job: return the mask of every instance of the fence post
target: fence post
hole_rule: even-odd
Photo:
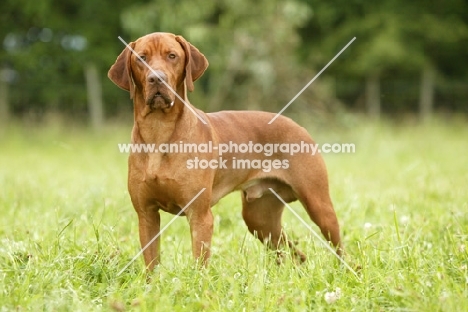
[[[99,130],[103,125],[104,121],[104,117],[102,97],[102,86],[97,67],[94,63],[87,63],[84,69],[87,87],[88,108],[90,116],[91,124],[94,130]]]
[[[5,125],[8,121],[10,117],[9,102],[9,84],[10,80],[9,78],[10,74],[10,70],[5,68],[1,68],[3,69],[0,69],[0,121],[2,125]]]
[[[421,83],[420,86],[419,109],[419,115],[422,122],[427,122],[431,118],[433,110],[435,77],[436,77],[435,70],[431,66],[427,65],[422,69]]]
[[[380,95],[380,76],[378,72],[373,72],[368,74],[366,78],[366,87],[365,91],[366,97],[366,104],[367,112],[370,117],[374,119],[379,119],[381,110]]]

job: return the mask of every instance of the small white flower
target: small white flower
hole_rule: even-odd
[[[423,244],[427,249],[431,249],[432,247],[432,243],[424,241]]]
[[[175,277],[172,279],[172,283],[173,285],[174,291],[178,292],[179,291],[182,289],[182,284],[179,278]]]
[[[372,224],[368,222],[367,221],[364,225],[364,229],[367,230],[371,228],[372,226]]]
[[[335,302],[337,301],[335,300],[339,300],[338,299],[335,292],[326,292],[324,296],[325,301],[329,304],[331,304]]]
[[[441,300],[445,300],[450,297],[450,293],[448,293],[448,292],[444,290],[444,291],[441,292],[439,299]]]
[[[400,223],[403,225],[407,225],[409,222],[410,218],[408,216],[404,215],[405,216],[401,216],[400,219]]]
[[[111,206],[111,204],[112,206],[114,202],[113,201],[111,198],[105,198],[104,202],[104,206],[107,207]]]
[[[324,294],[324,298],[327,303],[330,304],[334,303],[335,302],[340,298],[342,294],[341,289],[337,287],[334,292],[327,292]]]
[[[234,275],[234,279],[237,279],[241,277],[241,273],[240,272],[236,272]]]
[[[466,247],[463,243],[462,245],[459,246],[459,252],[463,253],[465,251]]]
[[[342,295],[341,288],[337,287],[336,287],[335,292],[338,299],[341,298],[341,293]]]

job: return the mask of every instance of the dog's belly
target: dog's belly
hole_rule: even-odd
[[[289,185],[276,179],[267,178],[263,179],[251,180],[243,184],[240,188],[243,191],[246,202],[250,202],[265,196],[275,196],[270,189],[274,190],[284,201],[288,203],[296,200],[297,196]]]
[[[182,212],[181,214],[182,208],[177,205],[169,204],[171,205],[163,206],[159,204],[159,208],[165,212],[169,213],[174,215],[185,216],[185,212]]]

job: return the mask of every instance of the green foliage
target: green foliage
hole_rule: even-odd
[[[452,0],[435,4],[424,1],[411,1],[390,0],[371,3],[359,0],[353,1],[306,1],[313,9],[313,15],[304,28],[300,31],[303,43],[300,53],[312,64],[323,64],[337,51],[337,47],[343,46],[356,35],[357,40],[340,59],[340,65],[330,67],[326,73],[338,78],[337,84],[346,85],[337,87],[337,96],[352,106],[351,102],[357,101],[364,96],[364,83],[354,83],[373,73],[377,73],[384,79],[393,80],[390,88],[383,84],[381,89],[384,111],[397,112],[402,109],[414,110],[419,100],[412,95],[419,92],[421,71],[427,66],[434,68],[438,75],[438,82],[435,93],[443,96],[437,97],[436,108],[448,107],[444,98],[448,100],[440,88],[444,81],[454,84],[468,79],[468,55],[463,43],[468,41],[468,23],[467,19],[468,7],[464,1]],[[456,105],[460,111],[466,111],[466,101],[461,100]],[[461,93],[456,87],[452,87],[452,93],[456,93],[458,98],[465,96],[466,92]],[[407,86],[396,89],[392,86],[403,84]],[[308,53],[313,49],[318,51],[314,54]],[[340,93],[338,88],[347,91]]]
[[[468,37],[468,26],[461,12],[467,12],[468,8],[464,3],[457,0],[447,2],[442,5],[430,6],[425,2],[410,2],[394,0],[372,3],[357,0],[355,1],[341,1],[343,7],[336,3],[316,1],[312,1],[310,5],[314,9],[314,13],[307,26],[302,33],[308,40],[304,42],[306,47],[310,47],[318,41],[324,41],[321,52],[328,54],[336,45],[346,41],[355,36],[359,39],[359,43],[349,51],[348,66],[352,74],[362,75],[373,70],[382,71],[399,67],[404,71],[408,67],[414,69],[420,69],[427,63],[435,64],[441,60],[437,58],[438,51],[449,49],[451,43],[466,41]]]
[[[36,2],[35,1],[8,1],[0,14],[0,23],[6,26],[0,30],[0,36],[3,40],[3,48],[0,53],[0,65],[16,71],[15,79],[11,82],[13,111],[19,113],[35,112],[40,115],[50,110],[79,114],[86,112],[86,92],[83,69],[87,62],[96,63],[103,75],[115,59],[120,43],[116,36],[124,34],[120,25],[120,10],[126,5],[126,1],[56,1],[52,0]],[[115,98],[115,89],[108,93],[105,87],[105,96],[109,99]],[[112,113],[113,106],[109,105],[108,110]]]
[[[437,72],[436,95],[436,107],[466,112],[466,91],[456,87],[468,79],[468,56],[466,46],[468,39],[468,4],[462,0],[451,0],[440,2],[389,0],[370,3],[365,1],[267,0],[172,1],[166,0],[116,1],[104,0],[68,1],[48,0],[36,2],[27,0],[6,0],[1,3],[0,18],[0,67],[14,70],[16,75],[9,79],[11,111],[17,115],[42,114],[48,111],[61,111],[73,116],[83,116],[87,113],[85,84],[83,69],[88,62],[96,64],[102,77],[107,117],[130,109],[129,96],[108,81],[105,74],[123,47],[117,37],[121,36],[129,42],[142,35],[156,31],[172,32],[183,35],[206,55],[210,63],[209,69],[196,85],[196,91],[189,96],[196,106],[209,111],[224,109],[259,109],[278,112],[353,36],[358,38],[285,113],[293,115],[308,111],[320,116],[330,113],[336,114],[339,102],[347,107],[360,106],[364,88],[363,79],[371,73],[378,73],[382,79],[382,103],[385,111],[414,110],[417,104],[421,70],[429,66]],[[386,83],[390,76],[393,80],[392,85],[405,85],[409,88],[392,89]]]
[[[190,97],[197,107],[208,110],[255,108],[259,109],[277,111],[288,102],[313,75],[310,70],[305,72],[295,59],[295,52],[300,43],[299,38],[295,33],[295,29],[302,26],[310,16],[310,7],[295,0],[281,1],[262,0],[254,2],[246,0],[236,1],[180,1],[176,5],[173,1],[164,1],[153,1],[143,5],[134,7],[123,15],[123,26],[131,31],[134,38],[155,31],[171,32],[181,34],[205,54],[210,62],[209,68],[198,84],[198,90]],[[175,4],[178,10],[173,9]]]
[[[80,128],[61,127],[39,128],[11,127],[7,133],[0,132],[0,282],[0,302],[3,310],[92,311],[130,310],[141,311],[243,311],[384,311],[401,310],[424,311],[463,311],[468,309],[468,256],[466,245],[468,223],[466,186],[468,179],[464,155],[468,154],[466,121],[452,121],[450,127],[438,123],[417,127],[410,124],[388,125],[370,125],[360,120],[351,120],[350,127],[311,131],[318,143],[351,142],[356,144],[356,154],[325,155],[330,177],[332,197],[338,214],[347,251],[346,261],[361,266],[359,281],[335,260],[291,213],[285,211],[283,218],[286,232],[294,238],[309,258],[304,265],[297,266],[289,259],[281,266],[276,265],[274,256],[249,234],[241,217],[239,194],[230,195],[214,207],[215,228],[211,266],[206,270],[195,270],[191,254],[189,229],[185,218],[178,218],[162,236],[162,264],[152,276],[153,280],[147,285],[141,256],[121,276],[116,275],[139,250],[136,215],[132,208],[126,188],[127,155],[119,154],[117,144],[128,141],[129,128],[107,128],[100,137]],[[342,297],[332,304],[325,303],[324,295],[341,288]],[[309,220],[301,206],[296,203],[292,206],[305,220]],[[163,225],[174,216],[163,213]]]

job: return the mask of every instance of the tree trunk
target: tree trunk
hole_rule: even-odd
[[[434,94],[435,77],[436,75],[434,70],[431,66],[427,65],[423,68],[421,79],[420,91],[419,106],[419,113],[421,121],[426,122],[431,118],[433,110]]]
[[[102,86],[101,81],[99,77],[97,66],[93,63],[88,63],[85,67],[85,75],[87,87],[88,111],[89,109],[90,118],[93,129],[98,130],[103,127],[104,116],[103,112],[102,91]]]
[[[9,92],[9,88],[8,79],[7,79],[5,70],[1,69],[0,72],[0,124],[5,125],[8,121],[10,117],[9,110],[9,98],[8,94]]]
[[[366,106],[367,112],[370,117],[377,120],[380,116],[381,107],[380,98],[380,76],[378,72],[371,72],[366,78],[366,91],[365,89],[366,97]]]

